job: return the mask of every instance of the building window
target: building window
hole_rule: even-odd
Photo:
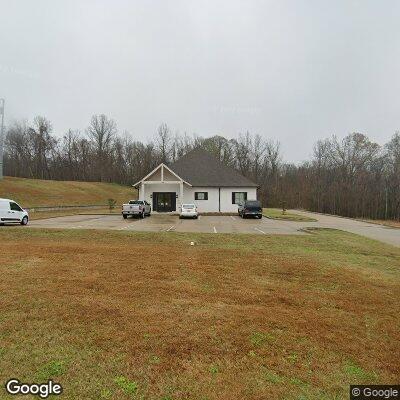
[[[237,204],[245,202],[247,199],[247,192],[232,192],[232,204]]]
[[[208,192],[195,192],[195,200],[208,200]]]

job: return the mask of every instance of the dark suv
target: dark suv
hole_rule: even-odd
[[[239,204],[238,209],[238,213],[243,219],[247,216],[252,216],[257,217],[261,219],[262,217],[262,207],[260,201],[254,200],[247,200],[244,202]]]

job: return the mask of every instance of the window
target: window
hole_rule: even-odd
[[[247,201],[246,204],[246,206],[253,207],[261,207],[261,205],[260,201]]]
[[[247,192],[232,192],[232,204],[236,204],[243,203],[247,200]]]
[[[10,202],[10,209],[13,211],[22,211],[22,209],[15,203],[14,202]]]
[[[195,200],[208,200],[208,192],[195,192]]]

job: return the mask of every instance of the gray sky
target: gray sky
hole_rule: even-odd
[[[144,0],[140,1],[64,0],[18,1],[0,0],[0,97],[6,97],[6,122],[22,118],[31,120],[36,115],[43,115],[52,121],[55,135],[62,136],[68,128],[84,130],[93,114],[104,113],[116,120],[120,131],[128,130],[136,139],[145,140],[151,138],[161,122],[165,122],[175,131],[193,133],[203,136],[218,134],[233,138],[246,130],[279,140],[286,160],[298,162],[310,156],[315,140],[335,134],[342,136],[354,131],[363,132],[382,144],[400,127],[400,1],[380,0],[238,1]]]

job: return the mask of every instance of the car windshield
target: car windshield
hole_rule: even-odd
[[[129,201],[129,204],[137,204],[142,205],[143,203],[143,201],[136,201],[138,200],[134,201],[133,200]]]
[[[195,207],[195,205],[193,204],[184,204],[183,203],[182,208],[189,209],[194,209]]]
[[[262,204],[258,201],[247,201],[246,204],[246,206],[256,207],[260,207],[261,205]]]

